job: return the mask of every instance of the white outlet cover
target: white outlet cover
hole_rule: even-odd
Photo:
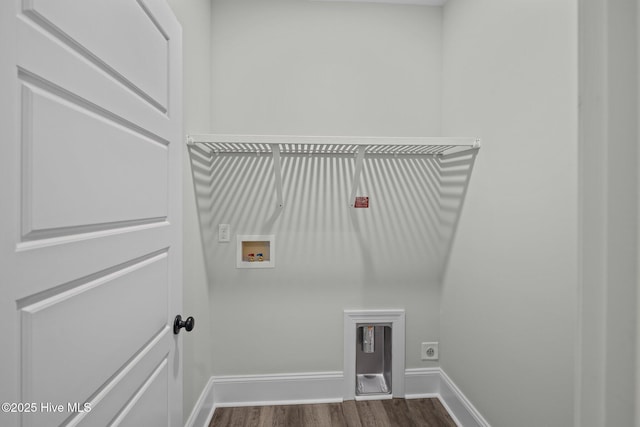
[[[228,224],[219,224],[218,227],[218,241],[221,242],[229,242],[230,240],[230,225]]]
[[[421,349],[421,360],[438,360],[439,354],[438,342],[423,342]]]

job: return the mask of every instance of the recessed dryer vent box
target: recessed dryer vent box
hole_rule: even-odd
[[[275,235],[237,235],[237,268],[275,268]]]

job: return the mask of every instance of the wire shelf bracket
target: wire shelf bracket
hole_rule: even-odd
[[[352,182],[352,189],[350,195],[349,206],[353,208],[355,205],[356,192],[359,185],[361,173],[363,168],[365,154],[366,152],[366,146],[358,146],[358,150],[356,156],[356,161],[354,175]]]

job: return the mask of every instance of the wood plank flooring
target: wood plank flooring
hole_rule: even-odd
[[[402,399],[351,401],[339,403],[300,405],[265,406],[261,407],[251,406],[247,407],[217,408],[208,427],[252,427],[256,426],[301,427],[388,427],[392,426],[409,427],[456,427],[455,423],[437,398],[403,400]]]

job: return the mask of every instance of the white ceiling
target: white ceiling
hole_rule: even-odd
[[[438,6],[442,6],[448,0],[315,0],[318,1],[339,1],[362,2],[378,3],[397,4],[408,4],[419,5]]]

